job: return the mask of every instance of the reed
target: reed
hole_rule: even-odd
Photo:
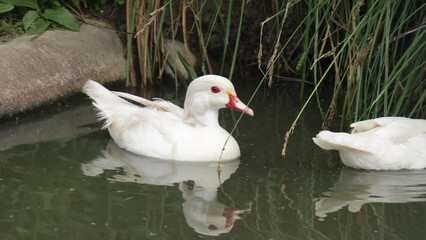
[[[307,103],[315,99],[323,114],[324,128],[328,127],[337,116],[341,116],[341,123],[369,118],[394,115],[421,118],[425,117],[426,82],[425,77],[426,63],[423,59],[426,51],[425,34],[426,18],[424,14],[426,6],[422,1],[386,1],[360,0],[351,2],[334,0],[324,1],[308,0],[304,1],[292,0],[290,1],[271,1],[270,12],[260,25],[257,65],[264,76],[260,83],[266,82],[271,88],[274,81],[290,74],[299,76],[301,84],[300,98]],[[162,50],[164,38],[181,40],[186,50],[196,50],[199,54],[199,67],[202,74],[217,73],[232,78],[239,61],[239,49],[242,43],[241,34],[249,23],[244,21],[246,1],[200,0],[184,1],[128,0],[128,41],[129,69],[135,69],[136,64],[132,64],[132,49],[136,46],[139,72],[143,85],[148,85],[161,79],[168,62],[168,54]],[[214,31],[219,29],[223,37],[223,50],[215,59],[211,59],[209,49]],[[321,92],[324,86],[333,88],[332,99],[324,111],[321,107],[319,99],[330,98]],[[265,46],[264,24],[271,24],[273,32],[272,44]],[[294,27],[292,34],[283,36],[289,19],[298,18],[299,25]],[[195,77],[194,67],[181,59],[191,78]],[[132,70],[128,78],[136,85],[136,71]],[[306,86],[307,82],[313,82],[315,86],[308,95]],[[264,47],[272,49],[268,55],[264,55]],[[219,62],[220,69],[215,69],[212,62]],[[203,20],[207,15],[209,19],[208,24]],[[299,115],[303,114],[303,107]]]
[[[180,25],[182,28],[182,32],[186,35],[186,10],[188,6],[186,1],[177,4],[172,1],[146,0],[127,0],[127,29],[128,33],[127,38],[127,52],[128,60],[127,73],[127,85],[131,84],[138,87],[144,87],[156,82],[163,77],[164,72],[177,70],[168,66],[169,50],[164,47],[166,39],[170,39],[174,40],[179,30]],[[184,37],[185,47],[187,50],[188,45],[186,36]],[[138,54],[133,55],[134,52]]]
[[[241,32],[244,27],[243,17],[246,1],[231,1],[227,2],[226,20],[221,16],[222,8],[226,4],[221,0],[210,1],[204,0],[175,2],[171,1],[145,0],[127,1],[128,27],[127,53],[129,58],[127,83],[135,86],[140,85],[146,86],[156,82],[161,79],[169,61],[168,49],[164,50],[163,45],[165,39],[178,40],[183,42],[186,51],[194,51],[199,53],[199,60],[198,65],[202,74],[217,73],[231,78],[236,68]],[[212,34],[217,28],[224,33],[222,58],[220,56],[220,69],[214,69],[208,48]],[[235,18],[232,7],[239,6],[236,40],[231,40],[229,35],[234,24]],[[195,77],[195,72],[194,64],[188,63],[186,58],[180,58],[189,75],[190,80]],[[203,18],[207,12],[211,18],[207,27]],[[189,39],[196,44],[189,45]],[[138,64],[131,65],[135,60]],[[141,84],[136,80],[141,78]],[[135,69],[139,69],[138,74]],[[137,55],[133,56],[134,51]]]
[[[306,22],[305,38],[314,39],[308,44],[304,44],[304,56],[311,54],[311,59],[302,59],[302,65],[309,65],[309,74],[317,85],[313,91],[320,94],[320,88],[324,83],[324,79],[332,79],[333,83],[334,93],[324,120],[333,118],[337,113],[336,106],[340,106],[339,112],[343,115],[342,121],[350,121],[383,116],[397,115],[411,117],[424,117],[425,113],[425,63],[422,58],[426,50],[426,43],[422,40],[425,36],[425,17],[424,12],[426,4],[419,2],[411,3],[396,1],[365,1],[361,0],[351,4],[343,1],[332,1],[325,3],[314,1],[308,1],[309,8],[313,10],[308,13],[312,22]],[[315,32],[307,30],[312,23],[315,27]]]

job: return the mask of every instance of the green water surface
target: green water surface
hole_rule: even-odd
[[[81,94],[61,104],[52,106],[0,124],[0,239],[127,239],[357,239],[426,239],[426,174],[425,170],[384,172],[355,170],[341,166],[338,153],[323,151],[310,140],[321,129],[321,116],[315,102],[308,106],[290,140],[285,160],[280,156],[285,133],[290,126],[300,107],[297,88],[286,85],[272,89],[261,89],[251,104],[256,116],[243,118],[234,135],[241,147],[242,156],[239,160],[222,164],[212,163],[186,163],[145,158],[123,151],[111,141],[107,131],[101,129],[89,100]],[[227,130],[231,129],[239,114],[226,110],[221,110],[220,122]],[[182,104],[184,94],[164,90],[156,92],[157,96]],[[242,101],[247,101],[253,88],[247,87],[247,92],[237,90]]]

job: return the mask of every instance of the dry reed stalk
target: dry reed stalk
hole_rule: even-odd
[[[187,52],[189,52],[188,41],[188,36],[186,22],[186,16],[187,2],[186,0],[182,0],[182,28],[183,38],[185,50]]]
[[[208,71],[209,73],[213,73],[212,67],[208,56],[207,47],[206,47],[204,38],[202,30],[201,25],[202,20],[200,18],[198,13],[199,11],[196,1],[192,1],[189,3],[188,4],[193,14],[196,27],[197,31],[197,34],[199,38],[199,43],[200,43],[203,55],[203,57],[207,65]],[[203,71],[206,75],[205,70],[204,63],[203,61],[202,66]]]
[[[336,108],[336,98],[333,96],[332,100],[329,106],[325,115],[325,119],[322,124],[322,129],[329,129],[331,125],[332,122],[336,116],[337,113]],[[326,33],[326,37],[329,41],[330,47],[333,50],[330,50],[328,56],[331,56],[332,59],[337,59],[336,52],[336,47],[337,47],[333,41],[332,35],[329,24],[327,27]],[[335,70],[334,69],[335,74],[334,83],[335,86],[340,85],[340,83],[339,66],[337,61],[332,61],[333,66]],[[321,48],[321,51],[323,51],[323,48]]]
[[[278,45],[280,44],[276,44],[274,50],[274,51],[271,57],[268,61],[267,68],[269,70],[268,75],[269,75],[268,79],[268,83],[267,83],[269,88],[273,87],[272,86],[274,71],[275,63],[275,59],[277,55],[278,51]]]
[[[327,25],[326,32],[324,38],[322,38],[322,43],[320,48],[318,54],[319,57],[316,59],[314,59],[313,63],[310,68],[310,70],[313,70],[314,66],[318,62],[322,59],[330,56],[334,56],[336,50],[334,46],[331,47],[330,50],[324,53],[323,53],[325,49],[327,40],[329,40],[332,46],[332,35],[330,31],[330,27],[331,26]]]
[[[281,155],[284,159],[286,155],[286,151],[288,142],[290,136],[293,132],[295,128],[297,123],[297,118],[292,124],[290,129],[286,132],[284,140],[284,142]]]
[[[281,32],[284,27],[284,24],[287,18],[289,9],[292,2],[293,1],[288,1],[285,7],[280,28],[281,29],[279,33],[275,44],[273,53],[269,60],[268,59],[267,67],[269,76],[268,79],[268,87],[271,87],[273,82],[273,78],[275,65],[276,59],[278,52],[279,49],[281,45],[280,41],[281,37]],[[272,17],[277,16],[279,16],[277,14]]]
[[[331,124],[335,117],[337,112],[336,109],[336,102],[335,98],[333,98],[327,111],[326,117],[322,124],[322,129],[329,129],[331,125]]]
[[[126,26],[127,36],[125,36],[129,39],[133,33],[133,29],[131,29],[132,24],[131,23],[131,16],[132,8],[135,7],[131,5],[132,1],[126,1]],[[132,86],[137,86],[136,76],[136,72],[135,70],[133,56],[132,58],[131,53],[130,51],[130,55],[126,56],[128,60],[128,69]],[[127,41],[127,44],[129,44],[129,41]],[[129,46],[126,47],[129,48]]]
[[[363,62],[366,59],[371,50],[372,46],[372,43],[373,37],[371,33],[367,40],[367,42],[363,48],[357,54],[353,64],[354,67],[358,67],[362,61]]]
[[[261,26],[260,30],[259,47],[257,58],[258,64],[258,68],[261,69],[262,58],[263,54],[263,43],[262,45],[263,37],[263,28],[265,24],[277,16],[275,15],[272,16],[267,18],[263,21],[261,22],[260,26]]]
[[[161,2],[157,0],[152,3],[152,9],[155,9],[149,13],[146,12],[145,1],[140,1],[136,8],[137,13],[136,26],[136,33],[134,38],[136,38],[137,46],[138,57],[140,62],[140,72],[142,79],[142,85],[146,86],[152,81],[153,77],[152,75],[153,71],[151,61],[153,55],[159,53],[153,53],[154,50],[152,48],[153,44],[157,31],[157,19],[159,14],[163,11],[164,7],[161,7]],[[149,15],[149,19],[145,18]]]
[[[153,29],[156,29],[156,20],[158,16],[163,10],[164,7],[159,7],[160,2],[155,0],[154,5],[155,10],[150,13],[149,12],[150,17],[149,19],[143,22],[142,28],[138,31],[136,32],[135,37],[135,38],[140,34],[142,33],[149,27],[154,23],[154,25]],[[140,5],[139,3],[139,7],[142,6],[144,1],[142,1]],[[144,17],[142,18],[145,19],[144,14],[140,14]],[[142,10],[138,9],[139,11],[143,12]]]
[[[150,78],[150,71],[148,70],[147,55],[148,57],[147,44],[147,32],[145,31],[146,27],[144,29],[144,26],[146,26],[145,12],[144,4],[145,6],[145,1],[139,1],[136,7],[136,30],[137,32],[134,37],[136,38],[137,50],[140,67],[140,72],[142,79],[142,86],[146,86],[148,81]]]

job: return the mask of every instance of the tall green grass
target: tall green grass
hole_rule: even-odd
[[[426,4],[422,1],[378,1],[374,0],[342,1],[290,0],[288,1],[271,1],[269,17],[260,23],[258,58],[258,67],[264,76],[260,84],[266,83],[271,87],[278,78],[286,77],[287,72],[297,73],[301,80],[301,98],[306,103],[315,100],[321,108],[320,99],[328,97],[322,95],[322,87],[333,87],[331,102],[322,111],[325,128],[338,116],[341,116],[342,125],[350,121],[385,116],[404,116],[418,118],[425,118],[426,78],[424,57],[426,53],[426,18],[425,14]],[[186,1],[128,0],[128,44],[129,66],[136,66],[132,62],[132,44],[136,43],[137,53],[142,84],[147,85],[161,78],[168,55],[160,51],[163,38],[178,39],[184,43],[186,49],[197,49],[199,53],[199,64],[202,74],[217,73],[232,78],[238,62],[238,49],[241,43],[241,33],[250,23],[243,22],[247,1],[200,0]],[[213,30],[220,28],[223,35],[223,51],[218,59],[220,68],[215,71],[208,50]],[[265,24],[273,24],[273,46],[265,46],[272,49],[269,56],[263,56],[265,33],[263,29]],[[290,18],[299,19],[299,25],[294,27],[293,32],[290,36],[282,35]],[[129,77],[135,85],[137,76],[136,71],[130,71]],[[206,14],[210,17],[208,27],[202,20]],[[308,82],[314,82],[314,89],[305,87]],[[189,39],[196,39],[196,46],[190,46]],[[233,30],[237,35],[232,40],[230,34]],[[282,66],[291,70],[284,71]],[[304,112],[302,107],[299,116]]]
[[[399,115],[410,117],[425,117],[425,74],[426,64],[423,59],[426,51],[425,30],[426,19],[424,13],[426,9],[426,4],[419,1],[415,2],[389,1],[356,1],[351,4],[344,1],[307,1],[310,10],[304,24],[304,36],[311,41],[303,45],[304,49],[300,63],[303,69],[309,69],[307,78],[312,78],[318,87],[324,85],[324,80],[332,79],[334,91],[331,103],[325,116],[325,120],[333,118],[339,111],[343,116],[342,120],[357,120],[374,117]],[[313,89],[317,93],[319,88]]]

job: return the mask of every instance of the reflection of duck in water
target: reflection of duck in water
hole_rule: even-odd
[[[111,140],[102,156],[86,164],[82,164],[81,167],[85,176],[95,176],[101,174],[106,170],[123,169],[123,174],[116,175],[110,180],[120,182],[134,182],[144,184],[172,186],[174,183],[178,183],[184,199],[183,208],[183,212],[187,223],[199,233],[212,236],[216,236],[222,233],[230,232],[236,219],[240,219],[239,215],[250,210],[239,210],[227,206],[221,203],[217,199],[217,193],[219,186],[229,178],[238,169],[239,161],[224,162],[220,164],[220,175],[218,175],[218,162],[186,162],[166,160],[145,157],[133,154],[119,147]]]
[[[316,216],[323,218],[329,213],[335,212],[347,205],[350,212],[358,212],[365,203],[396,203],[419,202],[426,201],[426,170],[412,170],[385,172],[375,171],[365,171],[343,168],[337,182],[331,191],[324,193],[325,197],[319,198],[315,204],[315,208]]]
[[[185,200],[183,204],[183,212],[187,223],[199,233],[206,235],[215,236],[220,234],[229,232],[232,228],[236,220],[240,219],[239,215],[250,211],[250,207],[244,210],[240,210],[226,206],[217,200],[217,188],[203,188],[202,186],[198,186],[192,181],[187,181],[179,184],[179,188],[182,192]]]

